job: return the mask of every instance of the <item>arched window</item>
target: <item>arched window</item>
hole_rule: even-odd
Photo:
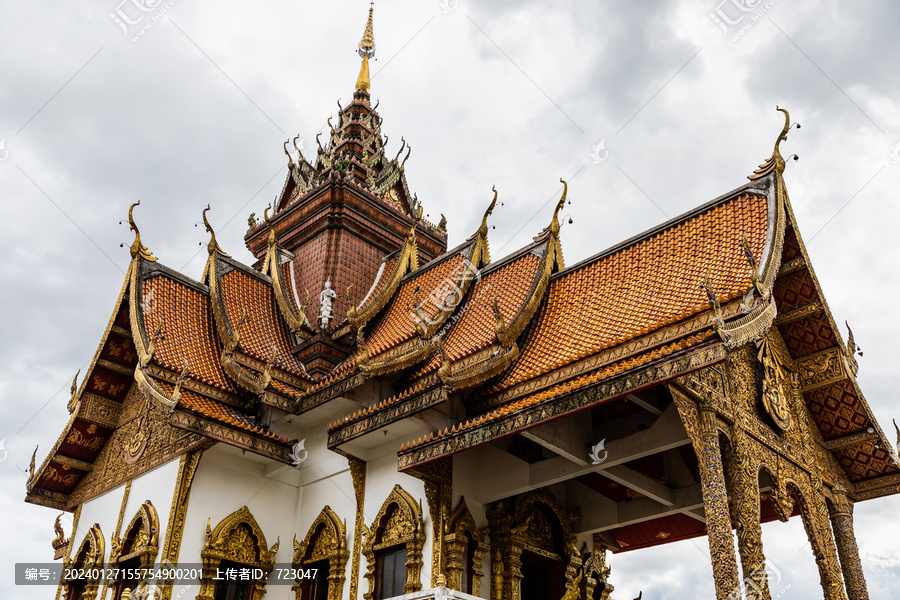
[[[382,600],[395,596],[415,592],[421,589],[422,550],[425,540],[421,502],[417,503],[400,485],[395,485],[368,530],[368,535],[362,549],[367,561],[366,577],[369,581],[369,590],[364,595],[365,600]]]
[[[94,578],[89,577],[67,578],[65,586],[65,600],[92,600],[96,597],[99,585],[102,579],[99,575],[104,565],[103,561],[105,552],[104,539],[99,524],[95,523],[88,532],[75,553],[73,558],[66,566],[66,570],[71,574],[85,573],[89,575],[94,570],[98,576]]]
[[[570,519],[561,508],[554,495],[546,487],[517,497],[511,511],[508,499],[495,503],[489,513],[491,546],[495,561],[499,560],[503,564],[495,566],[492,595],[527,600],[561,597],[570,589],[578,584],[576,577],[582,566],[581,554],[575,546],[576,535],[572,532]]]
[[[304,571],[305,576],[293,587],[297,600],[340,600],[345,578],[345,569],[349,554],[346,545],[346,523],[342,523],[336,514],[329,506],[325,506],[310,528],[304,540],[300,543],[294,537],[294,551],[293,568]],[[307,576],[314,570],[315,576]]]
[[[207,530],[207,542],[201,554],[203,561],[203,571],[200,591],[196,600],[261,600],[265,592],[266,578],[274,566],[274,557],[279,545],[278,541],[269,549],[265,537],[256,520],[245,505],[224,519],[211,531]],[[246,573],[248,578],[222,576],[226,572],[235,574]]]
[[[446,556],[446,565],[447,583],[450,588],[474,595],[480,594],[481,579],[484,575],[482,568],[482,559],[489,546],[485,543],[483,530],[478,528],[471,513],[465,503],[465,499],[461,498],[460,502],[447,521],[444,536],[444,549]]]
[[[125,530],[124,537],[120,540],[113,537],[109,565],[120,569],[120,574],[116,580],[108,582],[113,591],[113,600],[121,600],[125,589],[130,589],[133,593],[142,582],[141,580],[130,576],[135,573],[134,569],[150,569],[153,565],[158,553],[158,545],[159,523],[155,507],[148,499],[139,509]]]

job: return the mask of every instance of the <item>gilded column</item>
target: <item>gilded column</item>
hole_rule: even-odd
[[[732,529],[716,422],[716,416],[713,406],[707,402],[701,402],[699,408],[676,387],[670,386],[673,397],[698,458],[712,565],[717,599],[726,600],[739,588],[739,581]]]
[[[730,480],[741,564],[744,583],[748,590],[748,596],[753,592],[753,597],[759,600],[771,600],[761,536],[759,479],[753,463],[749,445],[751,443],[743,429],[739,417],[737,417],[732,432],[732,451],[730,459]]]
[[[365,485],[367,466],[366,462],[346,454],[350,468],[357,505],[356,509],[352,555],[349,596],[350,600],[356,600],[358,596],[360,560],[363,530],[365,529],[364,507]]]
[[[853,505],[846,495],[846,489],[839,484],[834,489],[834,501],[830,506],[831,522],[836,540],[838,553],[848,595],[850,600],[868,600],[867,586],[863,572],[853,526]]]
[[[807,504],[801,507],[804,524],[815,555],[820,574],[820,579],[826,600],[848,600],[844,589],[827,507],[824,499],[821,478],[810,432],[806,406],[800,388],[799,374],[791,374],[792,397],[802,440],[806,465],[809,472],[810,482],[806,500]]]

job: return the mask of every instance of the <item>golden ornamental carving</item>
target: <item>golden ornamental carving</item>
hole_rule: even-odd
[[[572,518],[563,511],[556,498],[546,487],[494,504],[488,514],[490,530],[490,544],[493,557],[491,600],[521,599],[522,578],[522,552],[527,549],[565,566],[566,590],[574,589],[578,574],[582,568],[582,557],[575,544],[576,536],[572,530]]]
[[[410,494],[396,484],[368,529],[368,534],[361,550],[367,561],[367,571],[365,575],[369,582],[369,589],[364,595],[365,600],[373,600],[376,587],[376,551],[398,545],[406,545],[407,555],[407,580],[405,586],[406,593],[412,593],[421,590],[422,551],[426,537],[424,527],[421,501],[417,503]]]
[[[256,520],[246,506],[245,506],[225,518],[212,530],[208,532],[205,548],[201,553],[203,561],[203,572],[198,600],[214,600],[215,586],[214,574],[222,561],[227,560],[251,567],[261,568],[264,573],[263,577],[255,582],[252,600],[260,600],[265,593],[266,578],[273,568],[275,555],[279,546],[278,540],[270,549],[267,545],[266,539]]]
[[[443,533],[444,537],[443,544],[446,557],[444,567],[447,579],[447,586],[458,591],[467,591],[462,589],[462,574],[470,565],[472,570],[471,593],[477,597],[480,593],[482,579],[485,574],[483,570],[483,557],[489,550],[489,546],[484,539],[484,530],[477,527],[471,512],[466,505],[465,498],[461,497],[460,502],[450,515]],[[469,544],[474,544],[474,550],[472,554],[472,564],[466,566],[465,562],[469,554]]]
[[[86,534],[70,562],[66,560],[64,572],[78,572],[82,570],[89,573],[95,570],[99,575],[103,572],[105,549],[104,537],[99,524],[95,523]],[[102,578],[98,576],[97,578],[76,580],[76,579],[61,580],[61,584],[65,584],[66,593],[65,597],[69,597],[78,586],[83,588],[81,600],[92,600],[96,598],[99,586],[102,582]]]
[[[785,160],[781,155],[779,147],[781,142],[787,140],[787,135],[792,126],[790,120],[790,116],[787,110],[776,106],[776,110],[784,113],[785,123],[783,128],[776,141],[772,154],[764,163],[760,165],[748,179],[753,180],[762,178],[773,172],[779,175],[785,170]],[[799,129],[800,124],[796,124]]]
[[[327,575],[328,585],[327,600],[340,600],[344,584],[346,563],[350,555],[346,543],[346,522],[341,522],[337,515],[329,506],[325,506],[311,526],[306,536],[301,543],[294,539],[294,556],[292,566],[297,569],[302,569],[305,565],[327,559],[329,566]],[[309,600],[302,597],[301,581],[293,586],[296,600]]]
[[[792,419],[789,404],[789,391],[786,378],[786,368],[781,357],[770,336],[766,335],[757,343],[758,351],[758,359],[763,369],[762,403],[767,413],[781,430],[786,431],[791,427]]]
[[[135,232],[135,238],[130,248],[130,252],[133,259],[139,258],[152,262],[157,260],[142,242],[140,236],[139,230],[133,218],[133,209],[140,204],[140,199],[129,207],[128,215],[128,219],[131,231]]]
[[[165,539],[162,551],[161,562],[172,565],[177,564],[193,478],[202,455],[202,450],[191,453],[183,454],[180,459],[179,468],[171,505]],[[173,586],[173,580],[157,582],[160,600],[170,600]]]

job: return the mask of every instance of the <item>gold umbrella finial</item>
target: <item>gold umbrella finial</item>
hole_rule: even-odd
[[[373,25],[374,0],[371,0],[370,5],[369,14],[367,24],[357,50],[358,53],[362,59],[362,63],[356,85],[356,90],[369,93],[370,89],[369,59],[374,57],[376,48],[374,40]]]

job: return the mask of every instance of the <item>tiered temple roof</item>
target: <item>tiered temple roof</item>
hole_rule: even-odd
[[[72,419],[42,465],[28,479],[28,501],[68,508],[80,498],[79,486],[118,428],[133,427],[130,439],[113,449],[138,462],[160,427],[179,431],[187,450],[219,441],[289,464],[293,442],[277,434],[276,413],[300,418],[374,379],[376,398],[356,398],[358,408],[329,426],[329,448],[347,452],[366,447],[374,434],[399,421],[437,409],[444,424],[404,441],[398,457],[401,470],[409,470],[723,362],[729,351],[748,344],[774,325],[785,343],[779,359],[795,373],[823,447],[842,468],[859,499],[894,493],[900,483],[900,468],[856,382],[857,364],[852,336],[846,345],[827,305],[799,233],[783,179],[784,161],[777,149],[743,186],[571,267],[564,264],[558,214],[566,200],[566,187],[546,226],[528,246],[492,263],[487,224],[498,197],[496,191],[478,229],[458,247],[447,251],[445,227],[424,222],[420,203],[409,192],[404,173],[408,144],[390,159],[378,114],[369,102],[368,60],[374,50],[370,19],[360,50],[363,63],[352,103],[342,107],[314,161],[288,154],[290,172],[272,215],[252,224],[245,239],[255,258],[254,268],[227,255],[209,225],[209,257],[199,282],[160,264],[143,244],[130,208],[129,217],[135,236],[128,274],[92,364],[69,404]],[[327,280],[338,290],[332,306],[313,311],[308,290],[322,290]],[[125,403],[132,389],[144,399],[136,405]],[[625,548],[637,532],[619,532]]]

